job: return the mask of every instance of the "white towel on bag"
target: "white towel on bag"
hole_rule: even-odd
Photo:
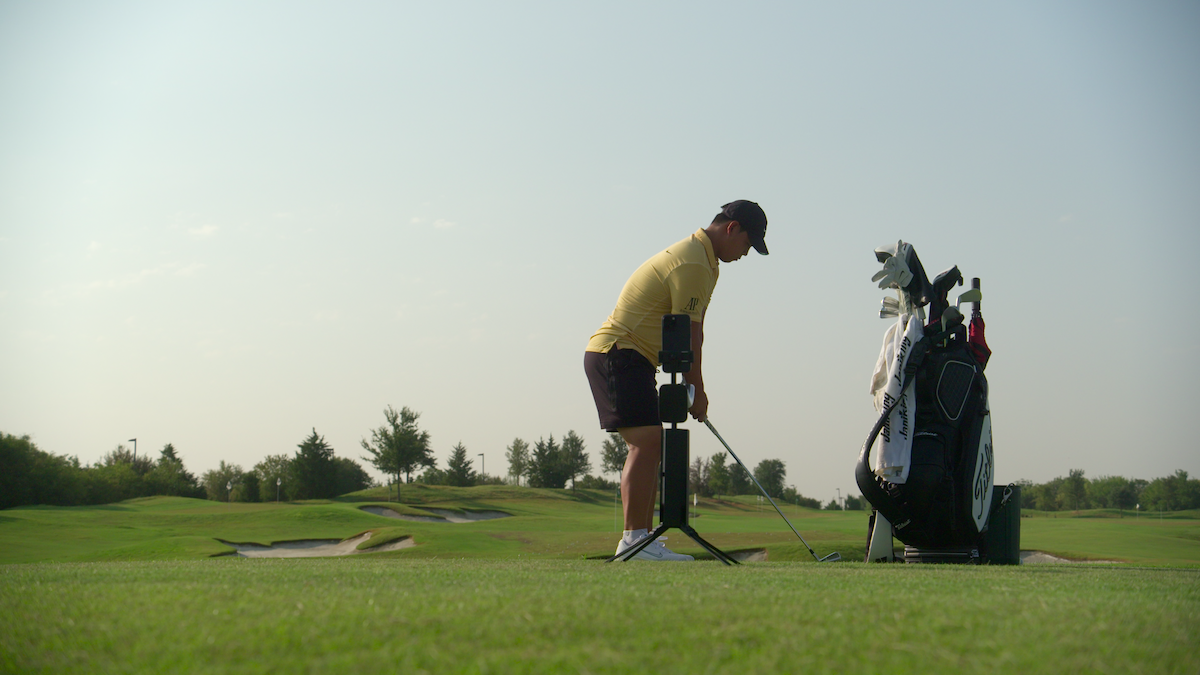
[[[903,382],[904,372],[913,345],[923,337],[923,328],[919,319],[912,314],[902,314],[885,334],[882,349],[871,379],[871,393],[874,397],[876,410],[880,412],[899,396]],[[891,483],[902,484],[906,482],[910,466],[913,432],[915,420],[915,384],[907,389],[899,404],[893,409],[872,448],[874,471],[876,475]]]

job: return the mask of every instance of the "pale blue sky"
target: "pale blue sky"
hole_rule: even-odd
[[[707,223],[722,203],[741,197],[761,202],[770,219],[770,254],[724,266],[709,314],[705,361],[713,422],[746,462],[780,457],[800,492],[823,499],[853,489],[852,463],[875,415],[866,389],[887,323],[878,319],[872,248],[901,238],[914,244],[931,275],[953,264],[984,282],[998,481],[1047,480],[1070,470],[1151,478],[1182,468],[1200,475],[1195,432],[1200,321],[1192,307],[1200,226],[1200,6],[1193,2],[841,3],[596,3],[592,8],[559,3],[0,3],[0,8],[0,431],[31,435],[43,449],[91,462],[132,436],[147,453],[171,441],[197,473],[226,460],[248,468],[267,454],[290,453],[314,426],[342,456],[361,457],[358,444],[390,405],[416,408],[442,462],[459,440],[497,474],[508,442],[578,431],[597,460],[602,436],[582,371],[582,348],[612,307],[623,281],[645,258]],[[703,428],[693,425],[693,457],[722,450]]]

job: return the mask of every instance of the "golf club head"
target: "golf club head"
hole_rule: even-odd
[[[842,560],[840,553],[836,552],[832,553],[819,559],[818,562],[837,562]]]
[[[882,299],[881,307],[879,311],[879,318],[889,318],[899,316],[900,312],[900,304],[898,299],[891,297],[886,297]]]
[[[964,302],[981,302],[981,292],[978,288],[974,288],[959,295],[956,303],[959,307]]]

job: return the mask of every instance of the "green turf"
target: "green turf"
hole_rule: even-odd
[[[180,498],[155,497],[96,507],[34,507],[0,511],[0,563],[112,560],[170,560],[195,559],[234,553],[223,541],[266,544],[294,539],[347,538],[369,530],[374,536],[361,549],[410,535],[418,546],[387,554],[400,557],[563,558],[597,557],[611,554],[619,531],[614,494],[596,491],[540,490],[502,486],[467,488],[406,486],[401,493],[407,503],[386,502],[386,492],[353,494],[338,500],[297,503],[229,504]],[[773,560],[812,559],[775,512],[747,502],[706,500],[696,509],[693,525],[715,544],[727,549],[767,548]],[[787,507],[788,513],[810,544],[824,552],[837,549],[850,558],[863,556],[864,513],[834,513]],[[400,513],[430,515],[420,507],[469,511],[492,510],[507,512],[513,517],[469,523],[435,523],[398,521],[361,510],[368,505],[388,507]],[[699,546],[675,532],[670,544],[700,554]]]
[[[364,550],[404,537],[412,537],[417,546],[380,555],[402,558],[593,558],[611,555],[618,534],[618,511],[612,492],[528,489],[501,485],[462,488],[415,485],[402,487],[403,503],[389,502],[386,488],[348,495],[338,500],[297,503],[227,504],[193,499],[158,497],[93,507],[27,507],[0,511],[0,563],[143,560],[194,560],[234,553],[224,542],[267,544],[294,539],[343,539],[368,531],[374,536],[359,547]],[[1147,565],[1200,565],[1200,513],[1187,512],[1160,517],[1105,511],[1051,514],[1027,511],[1022,519],[1022,549],[1039,550],[1070,559],[1108,560]],[[765,549],[771,562],[812,561],[812,557],[768,503],[761,506],[753,496],[700,501],[691,523],[705,538],[724,550]],[[836,550],[847,560],[863,559],[867,513],[819,511],[781,504],[784,512],[820,556]],[[422,508],[442,508],[461,511],[499,510],[513,517],[459,524],[400,521],[362,511],[368,505],[385,506],[401,513],[430,515]],[[704,551],[678,532],[671,532],[670,547],[700,556]]]
[[[998,672],[1197,673],[1200,666],[1200,570],[1103,565],[996,567],[765,563],[729,568],[716,564],[612,564],[575,560],[412,560],[372,557],[290,560],[219,559],[200,561],[0,565],[0,672],[361,673],[582,673],[881,673]]]
[[[1117,560],[1128,564],[1000,567],[816,564],[772,508],[748,497],[701,501],[692,523],[706,538],[726,550],[767,549],[770,562],[728,568],[711,561],[682,565],[602,564],[618,537],[612,492],[405,486],[397,504],[382,489],[325,501],[290,504],[228,504],[177,498],[151,498],[98,507],[33,507],[0,511],[0,672],[683,672],[974,672],[1016,668],[1021,672],[1198,672],[1200,663],[1200,514],[1193,512],[1155,518],[1104,511],[1048,514],[1028,511],[1022,519],[1022,546],[1076,559]],[[261,543],[310,538],[344,539],[369,530],[374,536],[359,549],[411,536],[416,547],[344,558],[282,560],[234,558],[224,541]],[[782,507],[820,555],[837,549],[848,561],[862,557],[867,514]],[[423,508],[505,511],[513,517],[459,524],[400,521],[364,512],[366,505],[386,506],[407,514],[429,514]],[[679,551],[701,552],[677,531],[669,543]]]

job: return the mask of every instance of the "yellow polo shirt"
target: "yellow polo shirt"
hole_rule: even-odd
[[[702,227],[689,237],[671,246],[643,263],[626,282],[612,313],[589,341],[586,351],[606,353],[614,347],[635,349],[655,365],[659,365],[658,354],[662,347],[662,316],[666,314],[688,314],[693,322],[702,321],[719,274],[718,261],[707,233]]]

